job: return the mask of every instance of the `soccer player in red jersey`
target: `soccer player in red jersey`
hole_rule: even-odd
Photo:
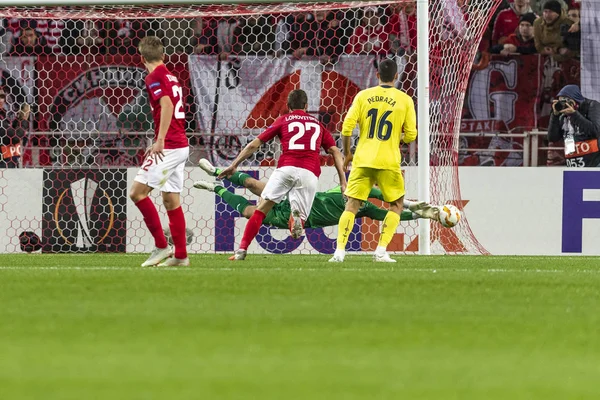
[[[146,89],[148,93],[154,121],[155,135],[154,143],[149,149],[143,164],[134,180],[130,193],[130,197],[140,211],[148,228],[155,240],[155,248],[142,266],[189,266],[189,260],[187,256],[185,220],[180,201],[180,194],[183,188],[185,164],[189,155],[189,146],[185,131],[185,118],[182,89],[176,77],[171,74],[163,63],[164,51],[161,40],[156,37],[145,37],[140,42],[138,47],[143,62],[149,73],[145,79]],[[165,237],[156,207],[148,196],[153,189],[158,189],[162,193],[163,203],[167,211],[172,238],[175,249],[174,254]]]
[[[306,112],[308,104],[307,94],[302,90],[294,90],[289,93],[287,102],[290,113],[280,117],[268,128],[244,148],[230,166],[219,173],[219,178],[230,177],[241,163],[253,154],[264,143],[278,136],[281,143],[282,153],[278,161],[277,168],[270,177],[262,193],[262,199],[246,226],[240,247],[229,260],[244,260],[249,246],[258,233],[264,219],[274,205],[279,203],[287,197],[290,203],[291,211],[289,226],[293,238],[300,238],[303,234],[304,222],[309,216],[317,189],[318,179],[320,172],[320,147],[334,157],[334,163],[338,173],[342,190],[346,189],[346,181],[341,153],[337,147],[331,134],[317,119]]]

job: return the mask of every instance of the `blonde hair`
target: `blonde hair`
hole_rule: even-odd
[[[164,48],[161,39],[155,36],[145,36],[140,42],[138,46],[138,50],[147,62],[155,62],[163,60]]]

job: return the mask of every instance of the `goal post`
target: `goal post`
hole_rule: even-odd
[[[401,0],[293,2],[185,1],[88,1],[0,1],[0,16],[6,20],[0,52],[1,82],[11,125],[26,103],[31,108],[18,169],[0,169],[0,232],[3,251],[21,251],[22,241],[35,234],[48,252],[126,251],[147,252],[152,241],[126,191],[140,165],[153,129],[143,80],[145,72],[135,48],[143,35],[157,35],[165,41],[166,65],[182,83],[186,106],[186,125],[192,148],[182,204],[192,236],[190,247],[192,253],[231,251],[239,242],[245,221],[221,196],[191,188],[193,181],[210,178],[195,166],[201,157],[220,167],[228,164],[241,148],[285,111],[285,96],[290,89],[301,88],[309,94],[309,110],[338,138],[344,116],[358,91],[377,84],[376,71],[377,62],[387,57],[397,61],[400,77],[398,87],[413,98],[417,107],[419,136],[416,147],[402,146],[407,198],[458,206],[464,219],[452,230],[428,220],[403,221],[390,246],[391,251],[409,254],[486,254],[469,225],[467,200],[461,197],[457,164],[460,112],[472,63],[483,32],[500,0]],[[305,238],[293,241],[284,229],[264,227],[252,252],[332,253],[337,229],[335,225],[308,230]],[[357,220],[349,246],[351,251],[370,252],[377,246],[380,221],[364,218]],[[262,181],[270,175],[281,149],[272,142],[244,165],[244,170]],[[323,174],[319,190],[325,191],[336,185],[330,156],[322,155]],[[224,188],[253,202],[258,199],[250,191],[226,182]],[[27,47],[24,37],[33,34],[36,45]]]

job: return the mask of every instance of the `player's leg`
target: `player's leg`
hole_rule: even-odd
[[[163,260],[171,255],[172,251],[168,244],[163,231],[157,210],[149,195],[153,188],[159,187],[159,179],[157,179],[159,172],[159,165],[155,164],[154,159],[147,158],[144,162],[138,173],[130,190],[130,198],[139,210],[143,217],[148,230],[154,238],[155,247],[146,261],[142,263],[142,267],[157,265]]]
[[[253,178],[249,175],[245,173],[241,172],[236,172],[230,177],[226,179],[237,185],[242,186],[250,190],[254,195],[260,196],[265,186],[265,183]],[[201,159],[199,162],[199,167],[212,176],[216,176],[220,173],[220,169],[215,167],[211,164],[209,160],[205,159]],[[197,181],[193,187],[202,188],[195,185],[203,185],[203,181]]]
[[[292,238],[297,239],[304,235],[304,227],[309,215],[316,195],[318,183],[318,178],[311,172],[302,168],[289,167],[295,169],[295,174],[297,174],[295,185],[289,193],[289,199],[291,211],[289,222],[289,227]]]
[[[282,201],[294,185],[294,177],[288,173],[284,168],[275,170],[266,185],[262,193],[263,199],[260,203],[247,223],[239,249],[229,260],[241,260],[245,259],[248,247],[256,236],[267,214],[274,205]]]
[[[246,215],[246,209],[249,207],[253,207],[252,211],[254,212],[255,206],[250,206],[249,200],[242,196],[234,193],[228,190],[221,185],[202,180],[194,182],[194,188],[201,189],[213,192],[223,199],[228,205],[237,211],[245,217],[249,218],[252,213],[250,215]]]
[[[163,203],[167,211],[172,240],[175,248],[174,253],[174,257],[168,259],[158,266],[189,266],[189,260],[187,252],[187,238],[185,217],[181,205],[180,194],[183,189],[185,169],[185,164],[189,155],[189,148],[185,148],[164,150],[165,155],[163,160],[165,164],[161,181],[162,185],[161,188]]]
[[[355,217],[363,201],[367,200],[371,189],[374,183],[374,171],[370,168],[353,168],[349,176],[347,188],[345,194],[348,198],[344,211],[340,217],[338,225],[338,235],[336,245],[336,249],[333,256],[329,261],[332,262],[343,262],[345,255],[345,249],[351,232],[354,225]]]
[[[239,249],[229,259],[233,261],[236,260],[245,260],[247,253],[247,249],[257,235],[266,216],[276,203],[270,200],[262,199],[258,206],[253,213],[245,227]]]
[[[382,191],[384,200],[390,204],[390,209],[386,215],[383,222],[379,242],[374,254],[374,260],[377,262],[396,262],[396,260],[392,259],[387,252],[387,247],[391,241],[395,233],[400,221],[400,217],[404,204],[404,181],[400,170],[382,170],[377,172],[377,180]]]

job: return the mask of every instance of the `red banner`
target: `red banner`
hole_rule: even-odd
[[[460,144],[461,148],[459,160],[460,165],[504,165],[511,166],[522,165],[522,154],[518,153],[498,150],[522,149],[522,139],[502,136],[502,133],[521,133],[537,128],[546,129],[551,101],[563,86],[570,83],[579,84],[579,61],[573,60],[558,64],[550,57],[539,55],[525,55],[509,56],[493,55],[487,64],[472,70],[463,107],[460,133],[500,133],[497,137],[471,136],[462,136]],[[482,151],[471,151],[465,149],[486,149]]]
[[[151,110],[146,97],[144,79],[146,72],[139,56],[79,56],[51,57],[39,57],[36,63],[36,69],[38,73],[38,99],[39,109],[37,114],[39,131],[61,131],[60,137],[46,142],[51,146],[57,141],[72,143],[78,150],[76,157],[85,157],[85,151],[81,150],[86,147],[103,148],[95,153],[95,164],[104,165],[138,165],[138,151],[111,151],[107,148],[143,146],[141,138],[115,134],[116,132],[139,131],[147,131],[153,129]],[[190,94],[189,73],[187,67],[187,55],[176,55],[166,61],[167,66],[180,81],[186,100]],[[186,101],[188,105],[193,103]]]

